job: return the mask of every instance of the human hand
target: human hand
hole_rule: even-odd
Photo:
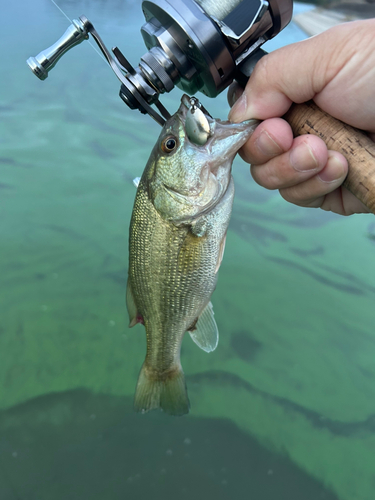
[[[288,123],[281,118],[293,103],[301,103],[313,99],[321,109],[350,125],[369,132],[370,137],[375,140],[375,32],[375,19],[339,25],[313,38],[281,48],[262,58],[258,63],[244,91],[236,85],[229,87],[228,98],[230,105],[236,102],[229,114],[230,120],[236,122],[251,118],[264,119],[239,154],[251,165],[251,174],[257,183],[268,189],[279,189],[281,195],[288,201],[303,207],[317,207],[344,215],[370,212],[367,208],[342,185],[348,170],[347,160],[339,152],[328,150],[322,139],[312,135],[304,135],[293,139],[293,133]]]

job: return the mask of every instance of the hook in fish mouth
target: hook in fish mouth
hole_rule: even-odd
[[[199,99],[194,96],[193,95],[190,99],[190,107],[192,114],[197,109],[199,109],[207,116],[212,119],[214,118],[211,115],[199,100]]]
[[[224,127],[226,130],[233,129],[234,134],[236,130],[239,132],[250,127],[254,129],[260,122],[257,120],[247,120],[239,124],[212,118],[212,117],[196,97],[190,97],[186,94],[181,98],[180,116],[184,125],[186,136],[192,144],[199,146],[203,146],[208,143],[209,139],[213,137],[216,132]]]
[[[185,131],[188,138],[194,145],[202,146],[206,144],[210,136],[213,136],[215,121],[196,97],[191,97],[184,95],[181,100],[182,104],[188,109],[185,112]]]

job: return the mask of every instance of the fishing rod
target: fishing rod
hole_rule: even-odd
[[[142,56],[138,66],[134,67],[117,46],[110,53],[91,22],[84,16],[74,20],[60,39],[52,46],[26,61],[36,76],[42,80],[46,79],[50,71],[67,51],[92,36],[104,57],[121,83],[119,95],[131,110],[137,109],[144,114],[148,114],[162,126],[171,115],[159,100],[162,94],[170,92],[176,86],[190,95],[200,92],[214,99],[235,80],[245,86],[258,60],[267,53],[261,48],[265,42],[278,35],[292,20],[293,0],[223,0],[219,2],[212,0],[143,0],[142,9],[146,22],[140,30],[148,51]],[[375,214],[375,145],[366,134],[343,123],[319,109],[313,102],[302,104],[294,104],[284,117],[291,125],[294,135],[313,134],[322,138],[330,149],[338,151],[348,159],[349,173],[343,184]],[[51,0],[64,13],[57,4]]]

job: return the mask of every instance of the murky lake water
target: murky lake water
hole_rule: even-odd
[[[253,183],[247,166],[238,158],[234,165],[236,196],[224,259],[213,301],[221,337],[218,349],[208,356],[187,338],[183,342],[182,358],[192,407],[189,416],[175,419],[159,413],[139,415],[132,412],[132,397],[145,352],[145,336],[141,326],[128,330],[125,304],[128,228],[135,192],[132,179],[141,174],[160,128],[151,119],[129,110],[118,97],[119,84],[109,68],[86,42],[63,57],[44,83],[36,79],[24,61],[58,39],[69,23],[48,0],[2,2],[2,50],[0,110],[0,244],[0,500],[28,500],[154,498],[180,498],[282,500],[372,500],[375,486],[375,386],[374,279],[375,223],[372,216],[339,217],[322,211],[298,208]],[[135,65],[145,50],[139,31],[143,21],[140,3],[60,0],[59,4],[71,18],[86,14],[109,47],[117,44]],[[304,37],[293,23],[269,46],[269,50]],[[229,111],[224,94],[215,100],[202,99],[213,115],[224,119]],[[176,111],[181,93],[177,90],[162,99],[169,111]]]

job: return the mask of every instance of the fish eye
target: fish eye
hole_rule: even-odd
[[[162,141],[161,147],[162,151],[166,153],[170,153],[176,149],[177,145],[177,141],[175,137],[171,136],[169,136]]]

